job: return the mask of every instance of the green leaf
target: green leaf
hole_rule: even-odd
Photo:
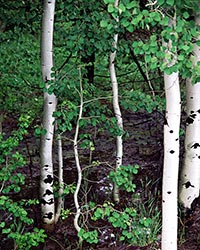
[[[126,8],[129,9],[131,9],[137,7],[137,1],[130,1],[127,5],[126,3]]]
[[[175,5],[174,4],[174,0],[167,0],[166,3],[171,6]]]
[[[101,20],[100,25],[103,29],[104,28],[107,27],[108,23],[107,20]]]
[[[190,17],[188,16],[190,16],[188,12],[185,11],[183,14],[183,17],[186,19]]]
[[[121,10],[121,12],[125,12],[126,8],[123,3],[120,3],[119,6],[119,10]]]
[[[1,222],[0,224],[0,228],[4,228],[6,224],[5,222]]]
[[[108,7],[108,11],[109,13],[113,13],[115,10],[115,6],[114,8],[113,4],[109,4]]]
[[[104,3],[107,4],[111,3],[114,4],[115,2],[115,0],[104,0]]]
[[[129,25],[126,29],[131,33],[134,31],[134,26],[133,25]]]

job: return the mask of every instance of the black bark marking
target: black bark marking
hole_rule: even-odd
[[[43,197],[47,195],[52,195],[54,193],[48,189],[47,189],[45,193],[44,192]]]
[[[47,213],[42,217],[45,218],[52,219],[53,217],[53,213],[51,212]]]
[[[200,113],[200,109],[196,111],[198,112],[199,113]]]
[[[166,193],[170,194],[173,192],[169,191]]]
[[[193,99],[192,95],[190,98],[191,99]]]
[[[173,130],[168,131],[171,133],[173,133]]]
[[[165,203],[165,200],[162,200],[163,203]]]
[[[49,102],[49,104],[52,104],[52,102]]]
[[[194,111],[189,112],[192,113],[187,117],[186,122],[188,124],[192,124],[194,121],[197,115],[197,114],[194,113]]]
[[[54,198],[51,198],[45,203],[49,205],[54,204]]]
[[[50,205],[54,203],[54,199],[52,198],[47,201],[45,199],[41,199],[40,202],[42,205]]]
[[[196,149],[199,147],[200,147],[200,144],[199,143],[195,143],[190,147]]]
[[[46,204],[46,201],[43,199],[41,199],[40,202],[43,206],[44,205]]]
[[[189,116],[192,117],[194,120],[196,118],[197,114],[194,114],[194,113]],[[191,113],[193,112],[195,111],[191,111]]]
[[[194,120],[189,117],[186,119],[186,123],[188,124],[192,124]]]
[[[51,175],[47,175],[47,177],[48,178],[44,179],[44,183],[49,183],[50,185],[53,181],[53,177]]]
[[[184,184],[187,190],[189,187],[193,187],[194,188],[196,186],[192,185],[189,181],[183,184],[183,186]]]
[[[198,159],[200,159],[200,156],[198,156]]]
[[[170,154],[174,154],[176,152],[174,150],[170,150]]]
[[[175,141],[178,141],[180,139],[176,138]]]

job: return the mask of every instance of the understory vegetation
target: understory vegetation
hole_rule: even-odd
[[[0,18],[0,173],[0,249],[12,250],[43,249],[64,249],[68,250],[83,249],[161,249],[162,219],[162,185],[164,144],[163,125],[167,126],[165,84],[163,76],[179,72],[181,93],[182,115],[179,136],[175,141],[180,141],[180,166],[184,160],[184,141],[188,118],[186,112],[186,79],[191,79],[193,85],[199,81],[199,62],[193,67],[194,56],[193,51],[195,40],[199,46],[199,26],[194,26],[194,14],[197,1],[189,8],[187,1],[136,1],[123,0],[116,5],[117,1],[109,0],[95,1],[78,0],[56,1],[53,40],[53,66],[50,70],[50,79],[42,79],[40,58],[43,6],[39,0],[33,1],[1,2]],[[196,229],[200,227],[196,212],[200,211],[197,197],[191,208],[187,209],[178,204],[178,245],[181,250],[190,250],[189,245],[198,246],[200,237]],[[50,134],[54,134],[48,157],[52,159],[53,177],[48,173],[49,165],[41,166],[41,140],[48,132],[43,121],[46,96],[56,96],[56,106],[52,116],[54,129]],[[119,115],[116,111],[113,99],[113,83],[111,77],[110,63],[114,65],[117,80],[119,105],[124,126],[119,126]],[[44,221],[56,217],[53,213],[58,214],[57,221],[53,222],[52,230],[46,230]],[[118,165],[118,139],[122,140],[122,164]],[[41,208],[53,204],[53,210],[41,216]],[[41,185],[49,184],[52,190],[47,188],[41,199]],[[170,19],[176,15],[176,25],[169,27]],[[42,167],[46,168],[47,175],[43,178],[41,174]],[[192,187],[191,182],[185,182],[182,186]],[[186,231],[195,225],[191,234]],[[196,118],[191,110],[190,119]],[[114,53],[113,63],[108,61]],[[119,201],[112,195],[116,191]]]

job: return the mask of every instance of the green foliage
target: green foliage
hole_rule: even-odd
[[[70,214],[70,210],[68,209],[62,209],[61,212],[61,219],[63,220],[67,219]]]
[[[13,0],[9,0],[5,2],[2,2],[1,7],[0,13],[1,19],[0,26],[1,24],[1,30],[8,32],[11,31],[15,33],[15,35],[20,36],[22,32],[27,32],[27,31],[33,34],[37,34],[38,30],[39,30],[41,17],[42,13],[42,6],[40,1],[39,0],[35,0],[33,5],[32,0],[22,1],[18,1],[13,4]]]
[[[26,227],[31,225],[34,221],[28,217],[28,212],[26,211],[26,207],[37,203],[38,201],[34,200],[30,200],[26,201],[25,200],[13,201],[12,197],[15,197],[21,190],[21,186],[25,185],[25,179],[24,175],[20,172],[20,168],[24,167],[25,163],[23,156],[16,150],[23,138],[26,134],[31,122],[32,122],[32,118],[30,114],[23,115],[23,113],[19,119],[18,130],[14,131],[5,139],[2,133],[0,136],[0,162],[1,166],[0,173],[0,180],[1,184],[0,191],[0,209],[1,213],[0,222],[0,227],[2,234],[6,237],[14,240],[16,246],[21,250],[30,249],[37,246],[40,242],[44,242],[46,235],[42,229],[33,228],[33,232],[27,232]]]
[[[80,230],[78,234],[78,235],[81,239],[86,241],[87,242],[91,244],[97,244],[98,242],[98,234],[97,230],[89,231],[85,231],[84,229],[80,229]]]
[[[126,109],[131,110],[134,112],[140,111],[143,110],[143,111],[145,110],[149,112],[150,114],[153,110],[157,109],[162,110],[165,108],[165,103],[163,99],[162,99],[158,96],[155,97],[155,99],[150,95],[140,91],[141,90],[131,90],[131,91],[127,93],[126,91],[124,94],[124,98],[121,99],[121,103],[122,107]]]
[[[35,228],[34,227],[33,232],[27,232],[23,234],[20,233],[22,232],[13,232],[9,233],[8,238],[10,238],[14,240],[16,245],[17,246],[19,250],[33,249],[33,248],[38,246],[39,244],[40,243],[45,241],[45,238],[48,236],[44,233],[46,232],[42,229]]]
[[[24,112],[28,112],[31,110],[33,114],[37,113],[42,104],[41,99],[42,88],[41,90],[38,83],[41,82],[40,66],[39,55],[39,42],[34,36],[25,34],[21,34],[20,37],[13,36],[10,40],[9,36],[5,41],[1,41],[0,46],[0,85],[1,89],[0,98],[0,111],[5,113],[14,112],[14,114],[18,114]],[[4,35],[6,36],[9,34],[5,33]]]
[[[109,175],[110,179],[115,183],[116,183],[119,188],[128,192],[134,192],[136,187],[136,186],[133,182],[133,175],[137,174],[138,172],[139,167],[137,164],[133,166],[132,165],[124,166],[123,165],[118,168],[114,171],[111,171]]]
[[[160,214],[156,213],[152,218],[145,216],[137,212],[135,208],[131,207],[127,207],[122,211],[117,211],[112,205],[104,202],[103,207],[98,207],[94,212],[92,218],[94,220],[107,219],[111,223],[113,227],[121,229],[121,234],[119,237],[119,241],[124,241],[128,243],[137,245],[142,246],[148,245],[157,238],[157,235],[160,229]]]
[[[75,192],[76,188],[76,184],[74,183],[70,184],[67,184],[69,185],[63,184],[63,186],[61,186],[63,189],[63,197],[69,194],[73,194]],[[54,191],[55,197],[58,197],[59,187],[60,189],[59,183],[55,181],[54,184]]]
[[[71,131],[73,126],[73,123],[76,122],[77,117],[78,113],[78,108],[72,101],[66,100],[68,101],[63,101],[59,107],[58,106],[58,111],[54,112],[54,117],[56,117],[56,121],[59,129],[57,132],[60,133],[67,131]]]

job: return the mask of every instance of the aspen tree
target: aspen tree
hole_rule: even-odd
[[[199,97],[200,89],[200,82],[193,84],[192,82],[192,78],[186,80],[187,113],[186,125],[185,144],[185,152],[184,159],[183,168],[181,172],[180,189],[179,198],[183,204],[185,208],[191,208],[191,205],[195,198],[199,197],[200,179],[200,95]],[[200,49],[198,45],[194,43],[193,56],[194,57],[193,64],[194,69],[200,61]],[[195,17],[195,22],[196,26],[200,26],[200,15],[198,11]],[[200,34],[197,38],[197,40],[200,40]]]
[[[114,50],[115,51],[110,54],[109,63],[109,68],[112,86],[113,98],[113,107],[116,119],[117,119],[117,123],[118,127],[122,132],[123,128],[123,121],[119,104],[118,85],[116,73],[115,68],[115,60],[117,47],[118,39],[118,34],[115,34],[113,40],[114,38],[113,44],[113,48]],[[118,135],[116,139],[116,168],[118,168],[122,165],[123,149],[123,144],[122,135]],[[115,202],[119,202],[119,189],[116,183],[114,183],[113,197]],[[116,0],[114,5],[118,10],[119,3],[119,2],[120,1]],[[118,18],[117,16],[116,21],[119,22],[119,17]]]
[[[181,105],[180,94],[179,77],[178,72],[174,72],[169,74],[164,73],[164,78],[166,101],[166,121],[164,127],[164,163],[163,176],[162,199],[162,250],[177,250],[177,199],[179,160],[179,133],[180,125]],[[163,42],[164,47],[166,48],[165,53],[165,62],[168,69],[172,67],[176,63],[177,59],[175,53],[171,52],[172,46],[172,39],[167,42]],[[169,26],[172,30],[171,35],[173,35],[173,30],[176,21],[175,18],[169,18]],[[171,58],[170,62],[168,58]]]
[[[53,189],[53,168],[52,149],[54,130],[54,119],[53,114],[56,109],[57,100],[55,95],[44,92],[44,102],[42,122],[42,128],[46,132],[42,134],[41,139],[40,153],[41,161],[41,173],[40,188],[41,208],[41,212],[43,224],[45,229],[50,231],[54,228],[55,213],[55,209]],[[44,0],[44,10],[42,20],[41,48],[41,64],[43,81],[45,82],[46,89],[48,89],[50,83],[55,79],[52,77],[53,57],[53,34],[54,18],[55,4],[55,0]]]

